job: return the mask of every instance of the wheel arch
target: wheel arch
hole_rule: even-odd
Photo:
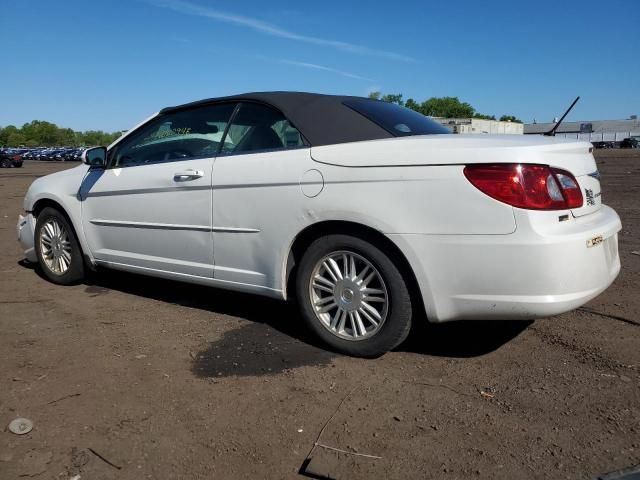
[[[70,222],[71,220],[65,208],[57,201],[53,199],[49,198],[39,198],[34,204],[32,209],[32,213],[36,219],[43,210],[48,207],[53,208],[61,212]],[[75,230],[75,225],[72,224]]]
[[[354,221],[338,220],[324,220],[307,226],[297,234],[292,243],[286,259],[284,286],[285,298],[291,297],[295,291],[294,281],[297,267],[304,252],[311,243],[320,237],[332,234],[342,234],[351,235],[370,242],[384,251],[399,268],[408,286],[414,308],[414,314],[418,314],[426,318],[426,312],[419,284],[416,275],[407,258],[400,248],[388,237],[378,230],[369,226]]]

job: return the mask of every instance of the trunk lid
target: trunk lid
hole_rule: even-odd
[[[583,206],[572,210],[572,214],[577,217],[597,211],[601,205],[601,196],[600,183],[591,143],[558,137],[548,137],[540,135],[443,135],[413,136],[312,147],[311,156],[316,162],[345,167],[403,167],[438,165],[464,165],[482,163],[522,163],[543,164],[569,171],[576,177],[583,195]]]

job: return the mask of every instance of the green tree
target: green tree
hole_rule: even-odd
[[[18,147],[23,145],[26,143],[26,139],[24,135],[20,133],[11,133],[8,137],[7,141],[7,145],[11,147]]]
[[[57,144],[64,145],[75,146],[75,133],[72,129],[68,128],[62,128],[58,130],[58,137]]]
[[[55,124],[45,121],[33,120],[32,122],[26,123],[21,127],[21,132],[27,140],[33,140],[40,145],[46,146],[58,144],[59,129]]]
[[[387,94],[381,97],[382,102],[383,101],[400,105],[400,106],[404,106],[404,102],[402,98],[404,96],[401,94]]]
[[[475,113],[473,117],[473,118],[489,120],[496,120],[496,117],[493,115],[486,115],[478,113]]]
[[[61,128],[50,122],[38,120],[34,120],[25,124],[19,128],[13,125],[9,125],[4,128],[0,127],[0,146],[9,146],[13,147],[22,146],[34,147],[39,146],[73,146],[96,145],[107,145],[111,143],[121,135],[121,132],[110,133],[102,131],[97,131],[77,132],[69,128]]]
[[[9,138],[12,134],[16,134],[20,133],[18,128],[16,126],[12,125],[8,125],[7,127],[1,128],[0,129],[0,146],[8,146],[9,144]]]
[[[408,99],[407,99],[404,106],[415,111],[421,112],[421,108],[420,104],[415,101],[414,99],[410,98]]]
[[[495,115],[489,115],[476,112],[475,108],[466,102],[461,102],[458,97],[433,97],[421,103],[419,103],[412,98],[403,101],[403,94],[383,94],[378,91],[369,93],[369,98],[375,99],[397,104],[421,113],[426,116],[450,118],[473,118],[491,120],[496,120]],[[519,119],[512,115],[502,115],[499,120],[520,123],[524,123]]]
[[[388,94],[382,95],[382,93],[378,91],[374,91],[369,93],[368,98],[376,100],[379,100],[400,105],[400,106],[404,106],[403,95],[401,94]]]
[[[466,118],[473,117],[475,113],[475,109],[467,102],[462,102],[456,97],[432,97],[421,104],[420,112],[426,115],[434,117],[459,118]]]
[[[505,121],[517,123],[523,123],[521,120],[516,117],[512,115],[502,115],[499,120],[501,121]]]

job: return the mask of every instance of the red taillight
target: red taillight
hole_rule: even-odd
[[[476,164],[465,166],[464,175],[474,186],[486,194],[500,201],[519,208],[541,210],[557,210],[581,207],[583,202],[581,191],[573,175],[569,172],[544,165],[522,164]]]
[[[559,169],[551,167],[551,170],[554,172],[555,176],[559,183],[565,199],[567,203],[567,208],[580,208],[583,204],[583,199],[580,187],[574,176],[569,172]]]

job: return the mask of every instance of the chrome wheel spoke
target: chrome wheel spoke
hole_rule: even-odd
[[[325,305],[318,309],[317,310],[318,313],[326,313],[337,306],[335,302],[331,301],[331,303],[327,305]]]
[[[329,271],[332,275],[333,273],[333,278],[337,281],[343,278],[343,275],[337,263],[333,258],[328,258],[326,264],[328,265]]]
[[[358,311],[360,315],[361,315],[369,321],[373,326],[377,326],[378,325],[378,321],[373,318],[364,308],[360,308]]]
[[[357,310],[353,312],[353,314],[357,327],[360,331],[361,335],[366,335],[367,331]]]
[[[349,312],[348,314],[350,327],[351,327],[351,331],[354,338],[356,338],[360,336],[360,334],[354,318],[353,312]]]
[[[333,282],[337,282],[338,281],[338,277],[336,276],[328,262],[324,262],[322,265],[323,270],[328,274]],[[325,277],[320,277],[323,278]]]
[[[356,279],[355,279],[357,283],[361,284],[362,282],[363,277],[368,273],[371,268],[369,265],[366,265],[364,269],[357,275]]]
[[[337,327],[338,323],[342,318],[342,316],[344,312],[341,308],[337,308],[335,313],[333,317],[331,319],[330,328],[334,329]]]
[[[336,330],[337,330],[338,333],[343,333],[346,321],[347,316],[347,312],[341,309],[341,313],[339,322]]]
[[[332,281],[318,274],[317,273],[314,277],[314,282],[316,282],[320,283],[329,288],[333,289],[335,286],[335,282]]]
[[[368,302],[386,302],[386,298],[382,297],[366,296],[364,296],[364,300],[365,300]]]
[[[319,299],[315,303],[316,306],[321,306],[333,301],[334,300],[333,296],[330,296]]]
[[[316,282],[313,283],[313,288],[317,290],[333,294],[333,289],[331,288]]]
[[[372,280],[376,275],[376,273],[377,272],[373,271],[362,281],[362,284],[366,287]]]
[[[356,264],[355,262],[356,260],[354,256],[349,256],[349,270],[348,274],[349,278],[353,278],[352,279],[356,277]]]
[[[349,266],[349,258],[347,254],[343,254],[342,257],[343,271],[342,269],[343,278],[348,278],[350,277]]]
[[[380,289],[368,288],[364,288],[363,290],[362,288],[362,293],[368,296],[369,295],[381,295],[385,294],[384,290]]]
[[[375,318],[379,321],[383,319],[382,318],[377,310],[366,302],[362,302],[362,307]]]
[[[51,224],[45,224],[45,226],[43,228],[47,233],[48,238],[52,238],[56,236],[54,228]]]
[[[324,277],[319,274],[316,274],[313,279],[313,287],[317,290],[333,294],[333,290],[335,286],[334,282]]]

